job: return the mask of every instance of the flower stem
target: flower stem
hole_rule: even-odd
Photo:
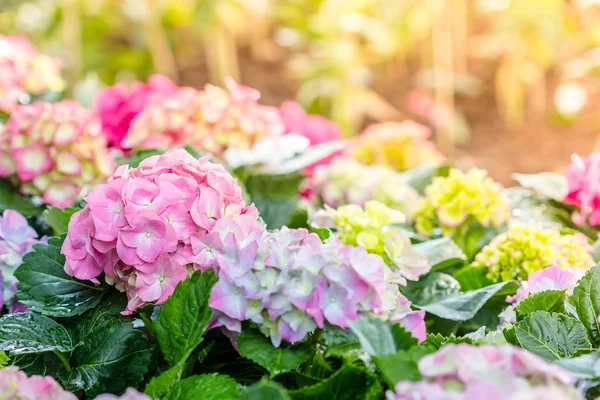
[[[71,368],[68,361],[64,354],[56,350],[53,351],[53,352],[62,363],[65,368],[67,372],[71,371]]]
[[[151,319],[143,312],[142,311],[139,315],[142,320],[143,320],[145,327],[150,335],[151,336],[153,336],[152,323]]]

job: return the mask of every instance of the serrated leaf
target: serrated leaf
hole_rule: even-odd
[[[421,344],[421,346],[427,346],[434,350],[438,350],[445,345],[449,343],[455,343],[453,344],[463,343],[473,344],[472,339],[465,337],[458,337],[454,335],[446,336],[441,335],[440,333],[436,334],[429,333],[426,338]]]
[[[596,351],[591,353],[582,355],[574,358],[565,358],[557,360],[556,364],[570,371],[575,375],[577,379],[595,380],[600,379],[600,351]]]
[[[348,364],[344,364],[341,368],[328,378],[314,385],[305,387],[294,391],[289,391],[290,397],[294,400],[354,400],[358,399],[371,400],[380,398],[382,389],[378,379],[373,373],[363,368]]]
[[[426,257],[433,271],[435,271],[456,266],[461,265],[465,262],[466,257],[462,250],[449,238],[440,238],[419,243],[414,245],[414,248]]]
[[[587,272],[579,281],[568,301],[575,309],[579,319],[585,327],[592,343],[596,347],[600,346],[600,266],[595,266]]]
[[[70,219],[73,214],[80,210],[80,208],[70,207],[63,209],[53,206],[49,206],[43,211],[43,216],[45,221],[53,230],[55,235],[59,236],[67,233]]]
[[[62,371],[57,374],[66,389],[73,392],[83,390],[89,398],[105,392],[117,394],[123,392],[128,386],[134,386],[141,381],[148,370],[148,366],[152,355],[152,347],[149,341],[143,336],[143,332],[134,328],[130,318],[125,318],[115,313],[119,303],[114,296],[109,297],[94,309],[70,321],[73,326],[72,330],[78,336],[79,346],[73,353],[70,359],[71,371]]]
[[[268,338],[258,331],[249,329],[245,329],[236,341],[240,353],[246,358],[258,364],[267,370],[272,378],[295,369],[307,360],[310,354],[310,348],[304,344],[298,345],[291,348],[277,348],[273,346]]]
[[[508,343],[516,346],[520,346],[518,339],[516,335],[516,330],[514,325],[510,325],[502,328],[502,333],[505,339]]]
[[[564,313],[565,309],[564,304],[566,296],[566,290],[547,290],[531,294],[526,298],[520,301],[515,308],[518,320],[536,311],[545,311],[549,313]]]
[[[11,355],[48,352],[48,351],[71,352],[74,347],[72,339],[66,329],[55,321],[47,317],[29,312],[25,313],[9,314],[0,318],[0,350],[7,351]]]
[[[175,385],[165,398],[165,400],[195,399],[210,400],[229,400],[237,399],[239,395],[238,383],[233,379],[225,375],[213,374],[205,374],[190,377],[182,380]]]
[[[427,275],[420,277],[418,281],[408,281],[407,285],[403,290],[403,294],[412,302],[418,304],[428,304],[440,299],[460,293],[461,287],[457,280],[448,274],[439,272],[430,272]]]
[[[591,346],[585,328],[582,323],[573,318],[560,314],[552,314],[542,311],[537,311],[529,315],[519,322],[515,329],[516,335],[521,346],[525,349],[549,361],[571,356],[575,354],[578,350],[590,348]]]
[[[406,350],[418,344],[418,340],[411,335],[412,334],[399,324],[386,321],[373,317],[364,316],[354,321],[349,321],[350,328],[358,338],[364,350],[372,356],[383,356],[396,353],[400,350]]]
[[[419,381],[422,377],[418,368],[418,361],[424,356],[433,352],[433,348],[421,346],[416,346],[407,350],[403,350],[393,354],[389,354],[382,357],[373,357],[373,361],[380,372],[384,380],[389,387],[393,387],[397,382],[404,381]]]
[[[162,399],[176,384],[181,378],[183,370],[184,364],[177,364],[177,365],[162,373],[158,376],[153,377],[146,387],[144,393],[153,399]]]
[[[216,282],[217,278],[213,270],[209,270],[203,273],[199,270],[177,285],[174,292],[164,304],[153,327],[154,334],[169,365],[173,366],[179,363],[184,363],[191,354],[202,341],[213,313],[208,304],[212,288]]]
[[[245,389],[242,393],[239,399],[242,400],[292,400],[285,388],[277,382],[263,380]]]
[[[433,302],[429,304],[412,304],[417,308],[424,310],[429,313],[445,319],[457,321],[465,321],[474,317],[477,312],[481,309],[490,298],[498,293],[509,285],[516,290],[517,284],[511,281],[506,282],[502,282],[479,289],[461,293],[442,299]]]
[[[18,300],[33,311],[52,316],[63,317],[78,315],[96,306],[100,301],[106,290],[105,286],[94,286],[91,282],[78,280],[66,274],[64,270],[65,257],[59,253],[63,241],[58,238],[50,238],[47,244],[41,243],[33,245],[33,251],[23,256],[23,264],[17,268],[14,275],[19,280],[17,296]]]
[[[18,190],[12,186],[9,182],[3,179],[0,179],[0,213],[7,209],[11,209],[17,211],[27,217],[40,215],[43,210],[39,207],[35,206],[26,199],[20,195]]]

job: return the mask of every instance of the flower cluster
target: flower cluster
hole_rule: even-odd
[[[340,157],[328,164],[317,167],[312,178],[309,182],[309,187],[316,202],[328,205],[335,208],[347,204],[356,204],[362,206],[369,200],[376,200],[390,207],[401,211],[410,217],[417,208],[419,201],[419,195],[413,188],[408,185],[400,174],[384,166],[374,165],[370,166],[359,163],[351,159]]]
[[[146,106],[153,98],[167,96],[174,94],[178,89],[176,85],[167,77],[160,75],[153,75],[149,79],[147,84],[136,81],[129,87],[124,83],[117,83],[116,85],[101,89],[96,95],[94,99],[94,111],[98,115],[102,125],[103,132],[106,137],[110,146],[120,148],[121,142],[129,130],[132,121]]]
[[[39,242],[37,232],[29,226],[25,217],[13,210],[5,210],[0,219],[0,311],[5,303],[10,312],[20,312],[25,310],[25,307],[14,299],[17,281],[13,273],[22,262],[22,257],[27,253],[31,251],[33,245]]]
[[[259,139],[266,136],[283,134],[285,129],[278,109],[259,104],[260,93],[254,89],[240,85],[229,79],[227,83],[227,90],[208,84],[202,92],[191,88],[180,88],[173,94],[164,98],[158,98],[146,106],[142,112],[133,119],[130,129],[121,144],[123,148],[166,149],[188,145],[220,156],[229,147],[249,148]]]
[[[72,205],[81,194],[91,186],[101,182],[114,171],[116,165],[109,155],[104,137],[100,131],[100,126],[93,116],[92,112],[73,101],[63,101],[58,103],[37,102],[29,105],[20,106],[15,109],[3,130],[0,130],[0,176],[5,177],[15,174],[23,193],[42,197],[45,203],[63,208]]]
[[[371,125],[358,137],[349,150],[351,157],[365,164],[375,164],[388,166],[398,171],[402,171],[414,168],[420,165],[429,164],[437,165],[442,163],[444,158],[433,142],[427,140],[431,134],[428,128],[412,121],[403,122],[387,122]]]
[[[588,221],[592,225],[600,225],[600,187],[597,183],[600,178],[600,153],[594,153],[587,157],[580,157],[575,154],[572,158],[572,162],[566,172],[566,177],[568,188],[568,192],[564,199],[566,203],[574,205],[579,208],[579,212],[573,214],[573,221],[580,225]]]
[[[387,265],[391,266],[394,273],[387,281],[392,281],[405,285],[406,279],[416,280],[431,269],[426,257],[414,249],[407,235],[392,224],[404,223],[406,218],[401,212],[387,207],[378,201],[366,201],[364,209],[357,205],[344,205],[335,210],[325,205],[325,210],[318,211],[314,215],[311,222],[315,227],[324,228],[331,228],[335,230],[335,234],[344,244],[363,247],[370,253],[379,255]]]
[[[242,241],[253,229],[261,232],[264,228],[258,222],[258,214],[254,206],[245,207],[241,189],[234,178],[220,165],[209,162],[207,157],[197,160],[184,150],[176,149],[159,156],[152,156],[141,162],[137,168],[119,167],[107,183],[99,186],[88,195],[86,207],[72,216],[62,251],[66,257],[65,272],[80,279],[97,281],[97,277],[104,271],[107,282],[126,292],[129,300],[125,314],[147,303],[162,303],[171,295],[176,285],[188,275],[188,266],[194,269],[207,268],[212,265],[216,253],[223,248],[225,238]]]
[[[20,36],[6,36],[0,35],[0,110],[10,114],[18,104],[29,102],[29,95],[39,95],[45,92],[63,90],[65,83],[60,74],[62,67],[61,61],[39,53],[26,37]]]
[[[578,268],[584,270],[591,268],[594,264],[591,254],[593,248],[589,243],[587,237],[579,233],[562,235],[558,227],[546,228],[526,225],[516,222],[510,225],[509,230],[495,237],[475,258],[473,266],[487,268],[487,277],[493,281],[518,279],[527,279],[529,275],[549,266],[555,265],[561,268]]]
[[[222,326],[230,331],[241,332],[241,321],[250,321],[256,324],[265,335],[270,337],[273,345],[279,346],[282,339],[291,342],[298,342],[318,327],[322,328],[325,322],[348,329],[348,321],[354,320],[361,314],[368,313],[397,322],[413,332],[414,336],[421,340],[425,338],[424,311],[411,311],[409,301],[399,293],[398,286],[386,281],[387,268],[380,257],[367,253],[363,248],[343,245],[335,236],[323,243],[317,235],[304,229],[291,230],[284,227],[281,231],[273,233],[259,232],[249,235],[245,241],[236,240],[231,233],[225,238],[223,252],[216,255],[219,280],[213,289],[209,304],[215,312],[212,327]]]
[[[502,191],[502,186],[489,177],[486,171],[478,169],[472,169],[465,173],[457,169],[451,169],[448,177],[435,177],[432,182],[425,190],[425,197],[422,201],[414,217],[418,231],[425,234],[431,234],[434,228],[439,225],[445,235],[452,236],[464,223],[477,222],[486,227],[491,225],[498,226],[507,221],[510,215],[510,203],[508,198]]]
[[[425,380],[417,382],[403,381],[396,384],[393,392],[387,391],[387,400],[478,400],[484,398],[490,400],[549,399],[564,400],[582,400],[584,396],[572,386],[575,382],[575,377],[569,372],[556,365],[551,364],[539,357],[520,348],[508,345],[498,347],[491,345],[448,344],[435,353],[423,357],[418,364],[418,369]]]
[[[64,390],[52,377],[35,375],[29,377],[16,366],[10,366],[0,370],[0,399],[5,400],[37,400],[41,399],[48,400],[77,400],[77,396]]]
[[[111,394],[102,394],[96,397],[95,396],[95,400],[151,400],[151,398],[143,393],[139,392],[133,388],[128,388],[124,394],[120,396],[118,396]]]

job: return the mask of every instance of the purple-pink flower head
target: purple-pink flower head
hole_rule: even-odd
[[[568,192],[564,199],[566,203],[571,204],[579,208],[578,212],[574,213],[573,220],[578,224],[583,224],[587,221],[592,225],[600,225],[600,153],[593,153],[586,157],[581,157],[577,155],[572,155],[572,161],[566,172],[566,177],[568,188]]]
[[[77,396],[64,390],[52,377],[35,375],[29,377],[16,366],[10,366],[0,370],[0,398],[8,400],[77,400]]]
[[[165,155],[150,157],[141,162],[137,168],[119,167],[107,183],[97,187],[87,197],[87,206],[72,216],[62,251],[66,258],[65,271],[78,278],[98,282],[98,276],[104,272],[106,281],[127,293],[129,301],[126,314],[147,303],[161,304],[171,295],[176,285],[188,275],[188,270],[209,268],[216,264],[216,255],[224,251],[224,245],[243,243],[252,232],[262,233],[264,229],[258,221],[258,213],[254,206],[246,207],[237,181],[220,165],[209,162],[207,157],[196,159],[184,150],[169,150]]]
[[[562,268],[558,266],[551,266],[531,274],[526,281],[522,281],[520,287],[514,296],[508,296],[506,300],[510,303],[516,303],[526,298],[533,293],[549,290],[566,290],[571,294],[579,279],[584,275],[585,271],[578,268]]]

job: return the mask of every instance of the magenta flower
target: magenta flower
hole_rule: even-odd
[[[0,395],[2,399],[11,400],[78,400],[75,395],[64,390],[52,377],[35,375],[29,377],[16,366],[10,366],[0,370]]]
[[[146,302],[151,302],[155,301],[162,304],[173,292],[177,284],[181,281],[186,278],[188,272],[186,267],[173,261],[171,257],[163,252],[156,261],[148,264],[143,264],[137,267],[136,291],[140,299]]]
[[[151,400],[151,398],[144,394],[139,392],[133,388],[128,388],[124,394],[120,396],[118,396],[111,394],[102,394],[96,397],[95,396],[95,400]]]
[[[574,222],[581,225],[587,221],[592,225],[600,225],[600,186],[598,182],[600,178],[600,153],[593,153],[586,157],[581,157],[577,155],[572,155],[572,161],[566,172],[566,178],[568,187],[568,191],[564,199],[566,203],[578,207],[579,211],[573,214],[573,218]]]
[[[516,303],[526,298],[531,294],[547,290],[566,290],[571,293],[577,282],[583,275],[585,271],[578,268],[565,269],[558,266],[552,266],[543,269],[531,274],[526,281],[522,281],[520,287],[514,296],[508,296],[506,301],[510,303]]]

